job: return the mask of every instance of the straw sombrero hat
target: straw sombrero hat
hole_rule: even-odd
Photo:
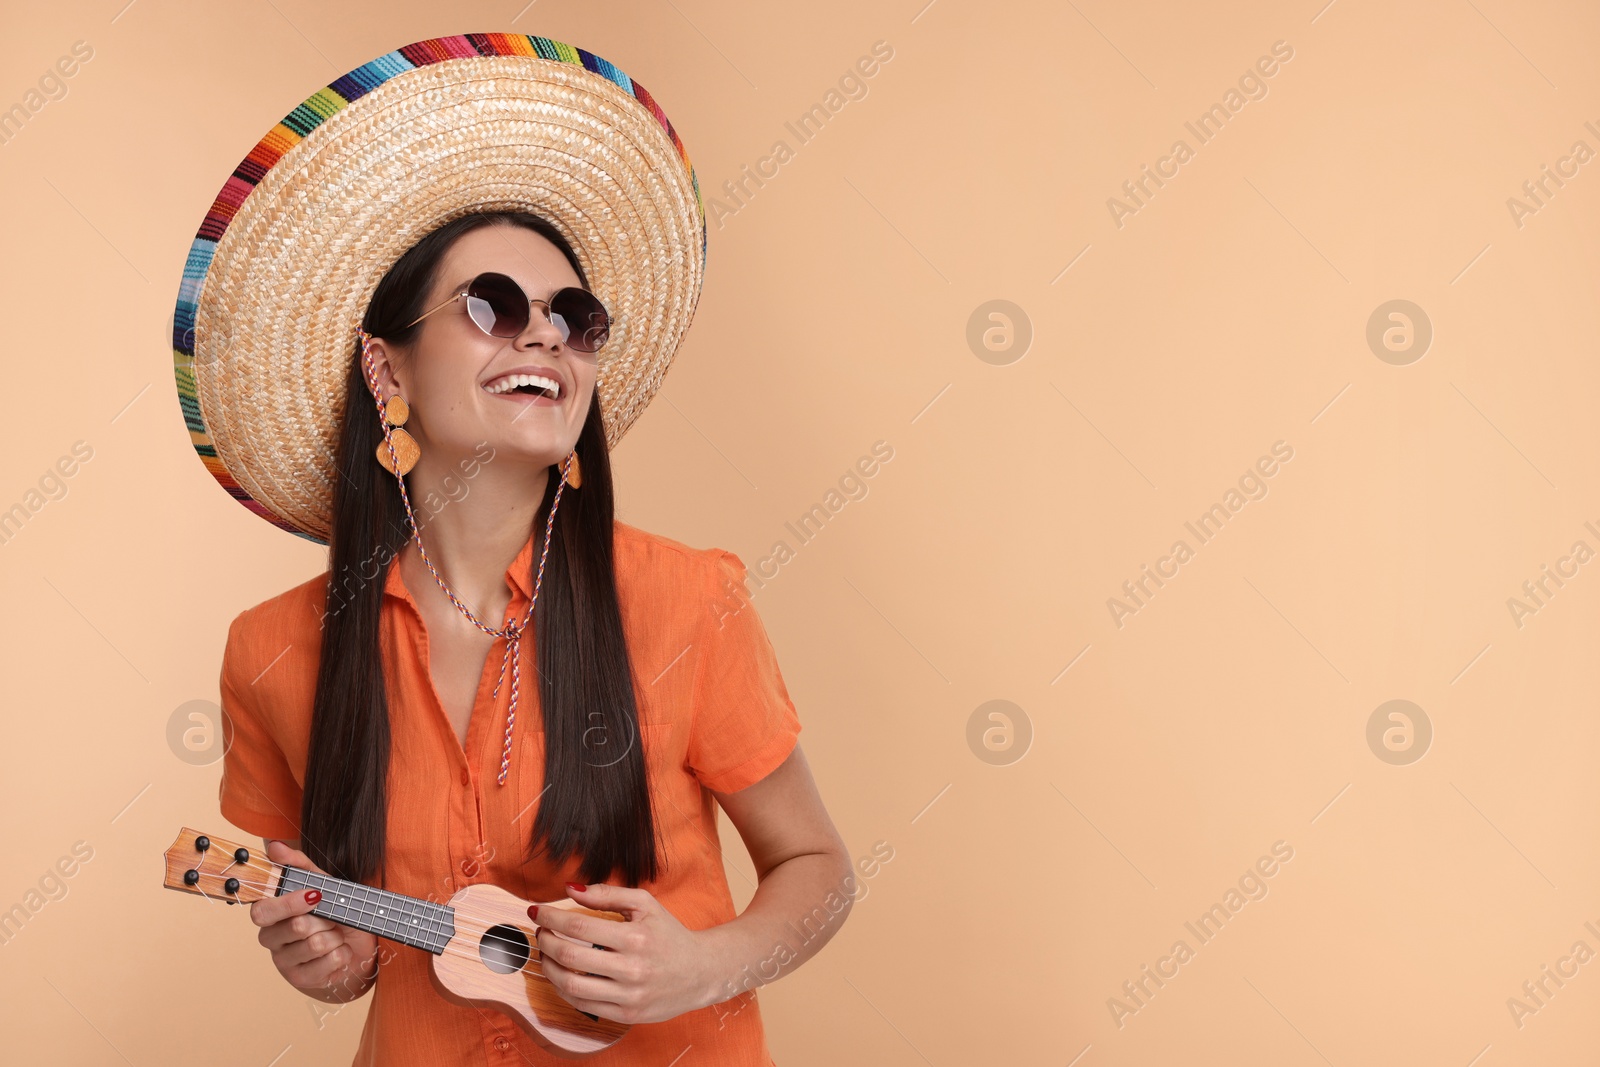
[[[615,317],[610,340],[599,355],[597,387],[606,419],[608,447],[614,447],[657,390],[698,305],[706,254],[706,222],[695,174],[679,135],[646,89],[598,55],[547,38],[508,34],[465,34],[414,43],[358,67],[305,100],[261,139],[225,182],[191,245],[174,319],[175,377],[184,417],[200,459],[232,497],[277,526],[318,543],[328,542],[338,429],[356,328],[380,279],[414,242],[454,217],[480,210],[520,209],[544,216],[570,241],[593,290]]]

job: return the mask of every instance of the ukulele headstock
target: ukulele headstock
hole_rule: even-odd
[[[248,903],[274,895],[280,873],[266,858],[263,850],[253,851],[249,848],[184,827],[173,844],[165,852],[164,887],[230,903]]]

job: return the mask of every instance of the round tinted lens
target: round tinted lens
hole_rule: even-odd
[[[603,304],[591,293],[581,288],[569,287],[558,291],[550,300],[551,320],[561,329],[568,345],[576,351],[596,352],[609,339],[609,317]]]
[[[506,338],[517,337],[528,325],[529,305],[528,298],[514,280],[504,274],[486,273],[476,277],[469,285],[466,298],[468,315],[483,331],[492,336]]]

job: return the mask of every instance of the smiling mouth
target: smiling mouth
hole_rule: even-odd
[[[543,375],[531,375],[523,374],[506,376],[485,387],[485,391],[498,396],[523,396],[554,401],[560,400],[561,388],[559,381]]]

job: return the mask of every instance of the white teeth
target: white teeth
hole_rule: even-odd
[[[556,380],[541,375],[513,374],[497,379],[484,389],[495,394],[502,394],[524,385],[536,386],[548,390],[552,398],[560,398],[560,383]]]

